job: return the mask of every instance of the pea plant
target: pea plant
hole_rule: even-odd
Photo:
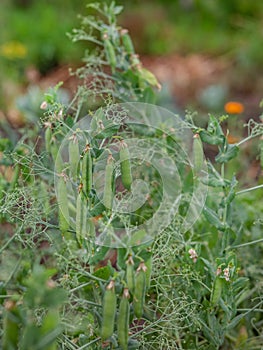
[[[89,15],[81,18],[81,28],[74,30],[71,36],[73,41],[84,40],[94,47],[85,54],[83,67],[74,72],[81,82],[70,104],[64,105],[59,97],[60,84],[48,91],[40,107],[44,113],[40,121],[43,131],[40,138],[36,133],[16,144],[8,139],[1,139],[1,221],[5,231],[1,236],[0,308],[2,346],[3,350],[20,349],[205,349],[262,349],[262,325],[261,270],[258,259],[262,252],[260,191],[262,187],[261,183],[239,187],[243,181],[234,162],[240,160],[247,144],[260,139],[263,133],[261,122],[249,121],[245,138],[234,144],[228,143],[227,116],[218,117],[210,115],[206,127],[198,125],[197,116],[189,114],[180,117],[154,103],[161,86],[153,74],[143,67],[127,31],[117,24],[117,17],[123,8],[113,4],[88,4]],[[262,141],[258,141],[257,157],[262,157]],[[258,201],[257,212],[253,208]]]

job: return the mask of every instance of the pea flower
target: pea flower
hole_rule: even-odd
[[[219,266],[216,271],[216,276],[219,276],[221,274],[222,270],[220,266]]]
[[[198,256],[196,252],[193,248],[190,248],[188,252],[190,255],[190,259],[193,259],[193,262],[196,263]]]
[[[226,281],[229,281],[230,279],[230,271],[228,267],[223,270],[224,276]]]

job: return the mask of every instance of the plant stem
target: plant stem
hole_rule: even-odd
[[[83,350],[89,348],[87,347],[99,341],[101,338],[99,338],[101,337],[97,338],[86,344],[79,348],[77,349],[79,350]]]
[[[253,187],[249,188],[236,192],[236,195],[242,194],[248,192],[261,188],[263,188],[263,184]]]
[[[237,245],[231,247],[231,249],[234,248],[245,247],[243,246],[251,245],[257,243],[263,242],[263,238],[253,241]]]

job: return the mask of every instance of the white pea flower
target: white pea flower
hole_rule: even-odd
[[[230,271],[228,267],[223,270],[224,276],[227,282],[228,281],[230,280]]]

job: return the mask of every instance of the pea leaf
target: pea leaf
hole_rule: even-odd
[[[224,143],[225,141],[225,137],[219,122],[214,116],[210,115],[210,118],[207,130],[202,130],[199,134],[202,141],[209,144],[214,145],[220,145]]]
[[[140,99],[141,101],[146,103],[150,103],[154,104],[156,101],[156,96],[152,88],[151,87],[147,87],[143,90],[142,95],[142,97]]]
[[[117,265],[120,269],[124,269],[124,270],[126,269],[126,265],[125,261],[127,260],[127,249],[125,248],[119,248],[117,251]]]
[[[95,265],[104,259],[110,248],[106,246],[98,246],[95,250],[95,252],[93,256],[89,259],[89,264],[91,265]]]
[[[203,142],[213,145],[220,145],[224,143],[225,136],[224,135],[220,135],[212,134],[204,130],[202,130],[199,134],[202,141]]]
[[[110,278],[111,274],[111,270],[109,266],[106,266],[102,267],[97,270],[93,273],[93,275],[99,278],[103,279],[107,281]]]
[[[204,215],[208,222],[214,226],[218,229],[222,230],[225,229],[225,228],[218,216],[213,210],[207,207],[204,207],[203,211]]]
[[[218,163],[225,163],[234,158],[237,156],[239,150],[238,146],[234,145],[231,145],[227,144],[227,146],[224,150],[220,150],[219,154],[215,157],[215,161]]]
[[[231,330],[232,329],[245,317],[246,313],[238,315],[236,317],[232,319],[232,320],[227,326],[227,330]]]

